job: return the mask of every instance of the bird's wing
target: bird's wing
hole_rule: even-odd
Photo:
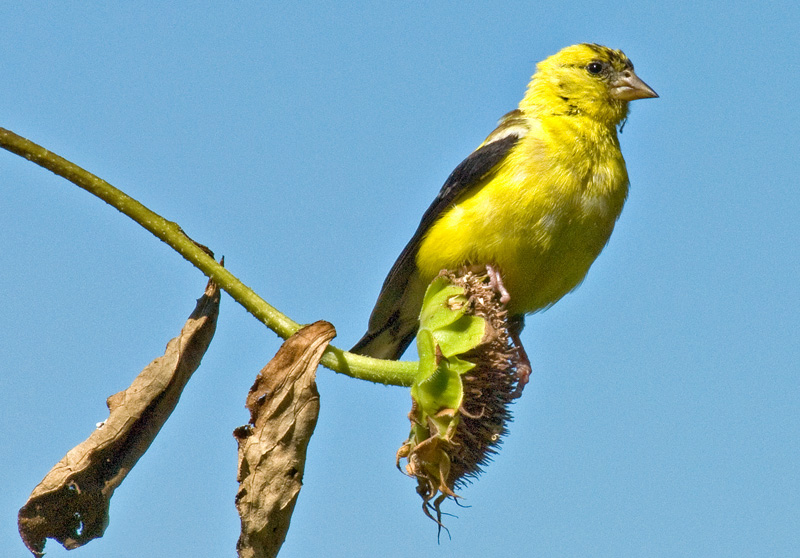
[[[386,279],[370,318],[367,332],[351,351],[360,354],[387,359],[398,359],[416,335],[420,308],[427,284],[421,280],[417,272],[416,257],[419,246],[430,228],[445,211],[457,202],[458,198],[474,187],[480,187],[482,182],[505,157],[527,131],[527,127],[521,111],[515,110],[503,116],[498,126],[482,145],[457,166],[447,179],[436,198],[424,214],[417,230],[396,261]]]

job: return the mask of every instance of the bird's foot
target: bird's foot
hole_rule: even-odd
[[[497,292],[500,296],[500,302],[504,305],[508,304],[511,298],[510,295],[506,289],[499,271],[495,269],[492,265],[487,264],[485,267],[489,278],[491,288]]]
[[[514,399],[521,397],[525,386],[529,381],[532,371],[530,363],[525,356],[524,362],[519,363],[517,370],[517,385],[511,397]],[[520,353],[524,355],[524,349],[520,349]]]
[[[517,376],[517,385],[515,390],[512,395],[512,398],[516,399],[520,397],[526,384],[528,383],[532,372],[532,367],[528,356],[521,342],[519,332],[515,332],[511,331],[510,335],[518,353],[519,359],[516,372]]]
[[[509,335],[517,351],[519,359],[516,370],[517,380],[517,385],[511,397],[515,399],[520,397],[526,384],[528,383],[532,372],[532,369],[529,358],[521,342],[520,334],[524,324],[524,316],[518,316],[509,318]],[[506,306],[511,299],[509,292],[505,287],[500,272],[493,266],[489,264],[485,266],[489,281],[490,287],[500,295],[500,303]]]

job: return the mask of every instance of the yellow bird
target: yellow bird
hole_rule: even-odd
[[[520,106],[504,116],[486,140],[454,170],[422,218],[419,227],[389,272],[369,321],[368,331],[351,351],[387,360],[399,358],[415,336],[423,294],[430,281],[443,269],[456,270],[466,267],[485,270],[516,324],[511,338],[526,358],[518,338],[526,315],[549,307],[578,286],[609,239],[626,199],[629,181],[616,130],[627,117],[629,101],[659,96],[634,73],[633,64],[621,51],[594,44],[580,44],[566,48],[539,63]],[[526,382],[529,369],[520,375],[520,388]]]

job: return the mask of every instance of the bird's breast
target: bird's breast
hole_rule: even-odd
[[[590,266],[607,242],[624,203],[628,182],[625,166],[614,137],[607,145],[579,146],[576,142],[548,141],[548,134],[540,133],[525,138],[479,189],[453,206],[436,221],[420,245],[416,262],[423,276],[432,278],[442,269],[455,269],[461,266],[493,264],[499,268],[511,297],[508,309],[513,313],[529,313],[549,306],[573,289],[583,280]]]

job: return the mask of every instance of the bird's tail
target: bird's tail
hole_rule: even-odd
[[[412,272],[400,286],[391,277],[385,284],[370,318],[368,330],[350,351],[355,353],[376,358],[396,360],[400,358],[416,335],[419,323],[419,314],[426,286],[419,278],[417,272]]]

